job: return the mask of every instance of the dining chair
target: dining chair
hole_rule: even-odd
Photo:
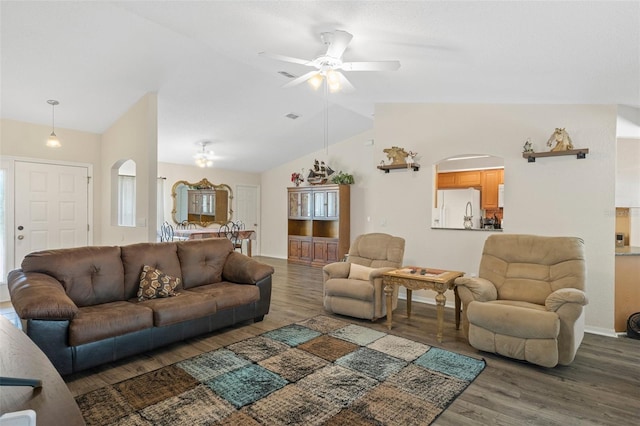
[[[166,221],[162,224],[161,228],[161,232],[160,239],[161,237],[161,242],[173,241],[174,239],[174,231],[173,226]]]

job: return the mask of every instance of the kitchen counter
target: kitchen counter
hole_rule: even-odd
[[[618,256],[640,256],[640,247],[630,246],[626,246],[622,247],[616,247],[615,251],[615,255]]]

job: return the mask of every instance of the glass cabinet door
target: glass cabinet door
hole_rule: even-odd
[[[314,211],[314,218],[338,218],[338,190],[330,190],[328,191],[313,191]]]
[[[323,191],[313,192],[314,215],[314,217],[321,218],[326,217],[326,192]]]
[[[326,216],[329,218],[334,218],[338,217],[338,191],[326,191]]]
[[[293,191],[289,193],[289,214],[288,212],[290,218],[311,218],[312,201],[310,191]]]
[[[312,214],[311,210],[312,202],[311,194],[308,190],[300,193],[300,216],[306,218],[310,218]]]
[[[288,216],[291,217],[295,218],[300,216],[299,211],[300,211],[299,206],[299,193],[295,192],[289,192],[289,204],[288,202],[289,209]]]

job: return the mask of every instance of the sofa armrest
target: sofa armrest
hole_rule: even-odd
[[[551,293],[545,301],[545,306],[548,311],[557,312],[564,304],[572,303],[582,306],[588,305],[588,300],[586,294],[581,290],[573,288],[561,288]]]
[[[61,283],[51,276],[41,273],[32,272],[26,273],[19,269],[10,272],[8,276],[8,285],[11,297],[11,301],[19,317],[23,319],[62,320],[72,320],[78,312],[78,307],[67,295]]]
[[[458,277],[454,282],[457,288],[459,296],[463,303],[467,305],[472,301],[481,301],[483,302],[497,299],[497,290],[493,283],[487,279],[476,277]]]
[[[273,274],[275,269],[269,265],[259,262],[252,258],[237,252],[231,252],[227,258],[223,267],[222,275],[224,280],[241,284],[255,284],[259,281]]]
[[[396,270],[399,268],[391,267],[380,267],[382,268],[377,268],[371,271],[369,277],[372,281],[383,276],[383,274],[390,271]]]
[[[340,278],[347,278],[349,274],[350,270],[350,262],[335,262],[323,266],[323,282],[325,282],[329,279]]]

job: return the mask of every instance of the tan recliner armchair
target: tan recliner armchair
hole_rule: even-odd
[[[548,237],[510,234],[489,236],[484,244],[478,278],[463,277],[456,279],[455,284],[464,307],[463,324],[471,345],[480,350],[494,353],[547,367],[571,364],[584,335],[584,307],[588,302],[585,292],[586,267],[583,240],[573,237]]]
[[[386,315],[386,297],[384,293],[382,281],[382,273],[401,267],[404,255],[405,239],[382,233],[372,233],[358,236],[352,244],[349,251],[347,262],[339,262],[325,265],[323,269],[324,293],[324,308],[329,312],[360,318],[375,320]],[[398,289],[395,285],[393,296],[393,309],[397,308]]]

